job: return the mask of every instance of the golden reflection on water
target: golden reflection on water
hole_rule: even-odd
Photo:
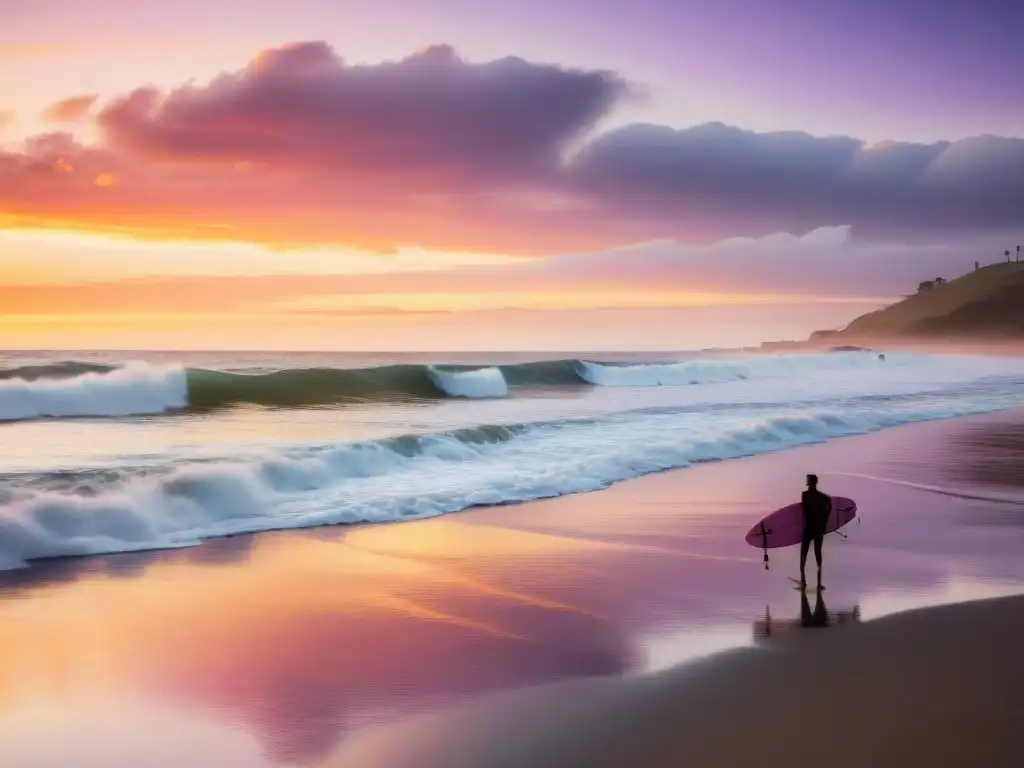
[[[576,555],[617,549],[616,545],[573,540],[569,537],[469,525],[455,520],[351,530],[336,539],[297,535],[251,538],[242,563],[213,564],[189,562],[189,551],[156,557],[141,574],[127,577],[87,571],[72,581],[41,586],[0,600],[0,703],[6,717],[24,709],[28,701],[60,702],[80,696],[166,697],[195,706],[247,710],[248,719],[273,720],[275,713],[259,712],[263,691],[310,684],[330,664],[329,687],[345,688],[346,704],[377,687],[399,689],[412,678],[462,664],[457,652],[468,640],[520,645],[544,641],[549,632],[521,619],[523,611],[544,614],[544,628],[558,623],[557,614],[578,616],[567,628],[578,632],[581,620],[593,628],[605,621],[596,612],[521,589],[508,588],[492,578],[511,561],[556,555],[565,570]],[[464,565],[486,554],[486,575]],[[537,652],[502,652],[512,662]],[[332,696],[338,691],[324,690],[315,695]]]

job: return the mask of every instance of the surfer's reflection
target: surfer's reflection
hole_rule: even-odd
[[[803,628],[818,628],[857,622],[861,619],[859,605],[845,611],[828,612],[821,590],[817,592],[813,611],[806,591],[800,590],[800,618],[796,620],[777,620],[772,618],[770,608],[766,606],[765,616],[753,623],[754,638],[769,638],[778,633]]]

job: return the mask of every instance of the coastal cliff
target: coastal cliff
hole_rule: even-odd
[[[1024,262],[1004,262],[983,267],[948,281],[939,280],[922,282],[917,292],[893,304],[857,317],[841,329],[816,331],[806,341],[766,342],[762,349],[779,349],[805,347],[865,346],[907,343],[999,343],[1024,341]]]

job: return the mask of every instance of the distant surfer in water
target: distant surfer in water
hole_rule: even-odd
[[[818,477],[814,474],[807,474],[807,488],[802,494],[802,506],[804,521],[804,529],[800,557],[800,586],[806,588],[805,566],[810,546],[813,541],[816,562],[818,587],[822,588],[822,547],[828,520],[831,510],[831,498],[817,489]]]

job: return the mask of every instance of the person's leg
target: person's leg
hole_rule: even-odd
[[[824,534],[819,534],[814,539],[814,552],[817,565],[817,575],[818,585],[820,588],[822,581],[822,570],[823,558],[822,551],[824,536]]]

